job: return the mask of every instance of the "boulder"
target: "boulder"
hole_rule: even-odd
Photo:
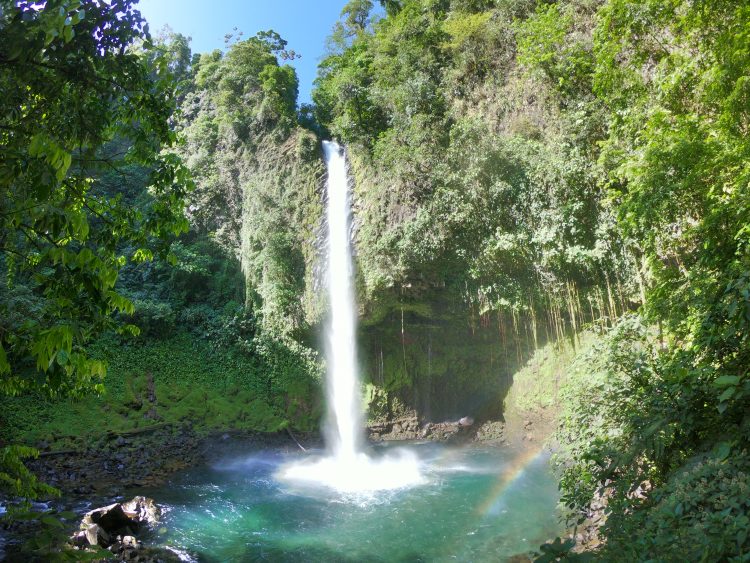
[[[103,546],[108,545],[111,543],[109,534],[100,526],[96,524],[90,524],[83,532],[85,538],[89,545],[99,545]]]
[[[108,541],[106,535],[112,535],[127,528],[131,530],[138,527],[137,522],[132,521],[124,511],[122,505],[117,503],[93,510],[84,515],[81,525],[81,530],[86,532],[91,544],[105,545],[91,539],[98,537],[90,531],[100,530],[105,533],[104,543]]]
[[[136,520],[141,525],[145,524],[151,526],[158,524],[160,515],[160,509],[152,499],[140,496],[136,496],[131,500],[121,505],[125,514],[132,520]]]
[[[157,524],[161,512],[152,499],[139,496],[127,502],[114,504],[93,510],[84,515],[80,525],[80,530],[71,539],[75,545],[79,545],[84,536],[89,545],[96,545],[106,548],[118,542],[118,538],[132,538],[144,526],[150,527]]]

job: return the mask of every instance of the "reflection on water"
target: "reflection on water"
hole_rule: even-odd
[[[556,511],[557,485],[548,468],[548,455],[540,450],[515,451],[507,448],[448,448],[432,443],[409,448],[418,458],[425,482],[408,488],[362,494],[341,492],[328,488],[291,486],[276,478],[279,468],[303,456],[260,451],[180,474],[166,487],[145,492],[167,507],[164,524],[168,532],[157,538],[163,545],[196,554],[203,561],[243,561],[266,560],[313,561],[500,561],[510,556],[535,550],[540,544],[561,532]]]

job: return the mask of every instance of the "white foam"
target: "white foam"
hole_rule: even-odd
[[[426,478],[422,475],[418,458],[411,451],[401,450],[378,458],[373,458],[363,453],[359,453],[347,458],[341,457],[327,457],[304,460],[282,466],[277,474],[277,479],[284,483],[296,485],[321,486],[341,493],[369,493],[379,491],[408,488],[426,483]]]

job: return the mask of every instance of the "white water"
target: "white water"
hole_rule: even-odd
[[[361,450],[362,414],[356,356],[355,326],[356,320],[350,238],[351,220],[351,210],[346,160],[342,150],[336,142],[324,141],[323,146],[328,172],[327,190],[328,260],[327,278],[330,309],[330,319],[327,331],[327,349],[328,371],[327,385],[328,417],[326,430],[327,444],[334,458],[344,461],[353,459]]]
[[[309,460],[283,467],[278,476],[282,481],[310,486],[323,486],[347,493],[354,493],[407,487],[424,482],[416,456],[407,450],[398,450],[393,454],[375,459],[367,455],[363,448],[363,410],[356,354],[356,308],[353,284],[353,273],[351,243],[351,206],[347,166],[344,151],[336,142],[325,141],[323,145],[328,173],[327,185],[328,265],[327,278],[330,307],[330,318],[326,333],[327,341],[326,352],[328,368],[326,385],[328,412],[325,433],[328,453],[326,457]]]

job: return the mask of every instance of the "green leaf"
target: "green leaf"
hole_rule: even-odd
[[[725,441],[718,444],[715,448],[715,454],[720,460],[724,460],[730,455],[732,448],[731,443]]]
[[[732,385],[737,385],[740,380],[740,376],[730,375],[719,376],[714,382],[715,387],[724,387]]]
[[[144,248],[140,248],[136,250],[133,256],[133,262],[140,263],[153,260],[153,252],[149,249]]]
[[[736,387],[730,387],[726,389],[725,389],[723,393],[719,396],[719,401],[722,402],[728,401],[734,394],[736,390]]]
[[[10,367],[4,347],[2,342],[0,342],[0,375],[2,375],[10,373]]]
[[[68,362],[69,357],[67,352],[64,350],[59,350],[56,356],[56,360],[59,365],[61,366],[65,366]]]
[[[59,528],[64,530],[64,524],[57,518],[53,516],[49,515],[45,515],[40,518],[40,520],[45,526]]]

